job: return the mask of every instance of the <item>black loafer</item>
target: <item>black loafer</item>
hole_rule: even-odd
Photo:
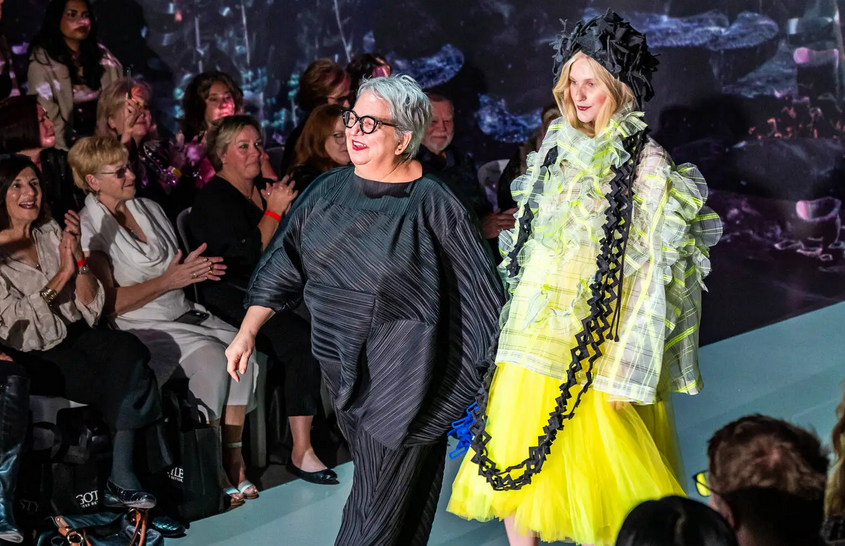
[[[104,492],[103,505],[110,508],[118,508],[151,509],[156,506],[156,499],[153,495],[143,491],[123,489],[110,480],[108,480]]]
[[[293,475],[305,481],[319,485],[338,485],[339,483],[337,475],[332,469],[326,469],[315,472],[307,472],[298,468],[289,460],[286,466],[287,470]]]
[[[182,523],[176,519],[169,516],[155,516],[151,522],[151,527],[159,532],[163,536],[166,538],[178,538],[185,536],[187,527]]]

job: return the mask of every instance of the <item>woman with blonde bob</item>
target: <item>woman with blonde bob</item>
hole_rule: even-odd
[[[198,283],[219,281],[227,272],[222,258],[205,256],[206,245],[202,244],[185,257],[179,249],[175,232],[161,207],[150,199],[136,198],[135,176],[128,165],[128,152],[117,138],[96,136],[80,139],[68,153],[76,184],[88,194],[80,215],[82,248],[92,271],[105,289],[104,313],[116,328],[132,333],[144,343],[152,356],[150,365],[160,386],[172,379],[186,379],[192,400],[209,423],[220,428],[225,447],[223,461],[228,477],[220,476],[221,486],[228,495],[232,506],[243,504],[245,499],[258,498],[257,488],[246,479],[240,445],[246,412],[254,403],[254,374],[235,382],[226,373],[225,347],[234,339],[235,330],[201,306],[186,299],[183,288]]]
[[[511,298],[502,311],[502,326],[495,362],[485,379],[486,385],[455,430],[460,440],[458,452],[470,449],[455,481],[449,511],[468,519],[503,519],[511,545],[538,545],[539,539],[611,546],[628,512],[643,501],[683,494],[681,466],[677,452],[669,398],[673,391],[696,395],[702,385],[696,361],[702,280],[709,272],[708,248],[717,242],[721,232],[719,217],[706,208],[707,186],[694,165],[675,166],[660,145],[647,138],[641,105],[652,97],[651,75],[658,62],[649,52],[645,37],[610,11],[563,33],[557,44],[558,80],[553,92],[564,117],[552,123],[538,152],[528,156],[528,171],[513,183],[517,226],[499,237],[504,259],[500,267]]]

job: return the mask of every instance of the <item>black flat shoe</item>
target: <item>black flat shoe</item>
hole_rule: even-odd
[[[297,468],[290,459],[286,466],[287,470],[293,475],[305,481],[319,485],[338,485],[339,483],[337,475],[332,469],[326,469],[315,472],[307,472]]]
[[[151,519],[151,527],[159,532],[164,538],[179,538],[186,535],[186,526],[176,519],[169,516],[157,516]]]
[[[103,505],[110,508],[118,508],[151,509],[156,506],[156,499],[153,495],[143,491],[122,489],[109,479],[104,491]]]

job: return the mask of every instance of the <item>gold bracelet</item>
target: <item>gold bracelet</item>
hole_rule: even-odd
[[[54,300],[58,297],[58,292],[48,287],[44,287],[39,293],[42,298],[48,305],[52,304]]]

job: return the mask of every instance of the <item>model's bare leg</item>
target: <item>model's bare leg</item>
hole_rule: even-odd
[[[513,517],[509,517],[504,519],[508,539],[510,546],[539,546],[539,538],[529,533],[528,536],[520,534],[515,527],[515,522]]]

